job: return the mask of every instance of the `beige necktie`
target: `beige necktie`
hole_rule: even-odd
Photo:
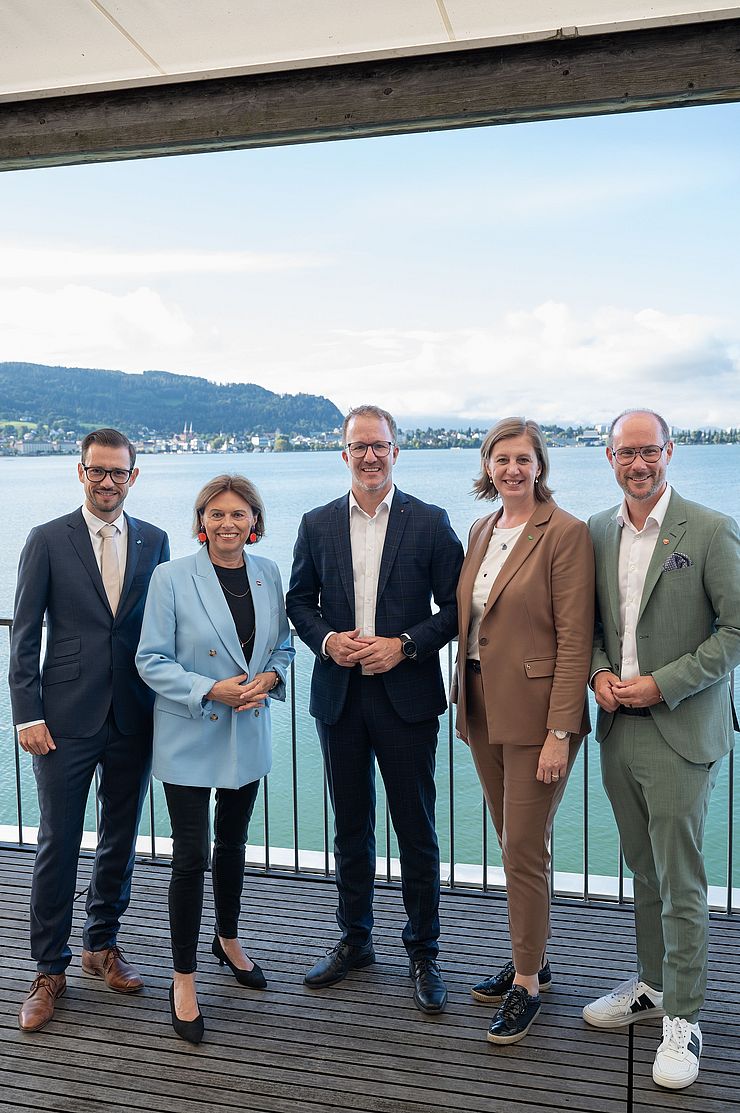
[[[101,566],[101,575],[111,609],[115,616],[120,596],[120,570],[116,540],[118,531],[116,526],[109,524],[104,526],[99,530],[99,534],[102,539]]]

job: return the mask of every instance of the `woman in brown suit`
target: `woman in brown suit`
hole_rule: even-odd
[[[540,1010],[540,990],[550,987],[551,975],[545,952],[550,925],[549,846],[553,820],[582,740],[590,728],[586,699],[594,621],[594,556],[587,526],[555,505],[548,483],[549,462],[542,432],[536,422],[507,417],[492,427],[481,446],[481,472],[474,488],[479,499],[501,500],[502,508],[474,523],[458,587],[459,651],[453,699],[457,704],[457,733],[469,744],[502,850],[507,886],[512,962],[473,988],[474,999],[498,1005],[487,1036],[492,1043],[513,1043],[523,1038]]]

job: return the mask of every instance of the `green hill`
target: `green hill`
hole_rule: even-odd
[[[278,429],[287,433],[327,432],[341,424],[343,415],[333,403],[324,397],[306,394],[277,394],[254,384],[217,384],[201,378],[158,371],[130,374],[112,370],[48,366],[28,363],[2,362],[0,366],[0,419],[23,420],[72,429],[110,425],[132,431],[173,432],[192,422],[193,429],[201,434],[268,433]]]

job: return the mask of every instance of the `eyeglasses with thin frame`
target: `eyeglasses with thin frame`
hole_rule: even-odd
[[[113,482],[120,485],[127,483],[130,479],[134,469],[115,468],[111,469],[106,469],[98,466],[80,464],[85,474],[87,479],[92,482],[102,482],[106,476],[110,476]]]
[[[647,463],[657,462],[660,458],[666,446],[669,442],[666,442],[662,445],[650,445],[642,447],[638,449],[632,448],[621,448],[613,451],[613,455],[620,464],[626,465],[632,463],[638,454]]]
[[[350,456],[357,459],[363,458],[366,456],[368,449],[372,449],[374,456],[381,458],[387,457],[391,449],[396,443],[392,441],[378,441],[369,444],[364,442],[354,442],[346,444],[346,448]]]

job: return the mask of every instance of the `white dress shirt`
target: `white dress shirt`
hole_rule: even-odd
[[[352,492],[349,493],[349,519],[354,588],[355,612],[355,625],[360,631],[360,636],[375,636],[375,618],[380,567],[387,530],[390,509],[395,490],[393,485],[387,495],[378,506],[373,516],[368,515],[359,505]],[[326,643],[335,631],[331,631],[324,639],[321,653],[326,656]]]
[[[648,570],[661,529],[671,496],[671,487],[666,484],[666,489],[648,517],[643,528],[638,531],[631,521],[626,501],[624,499],[617,515],[617,521],[621,529],[618,568],[620,627],[622,638],[622,653],[620,677],[623,681],[640,676],[637,648],[637,623]]]
[[[95,516],[83,503],[81,511],[89,532],[92,545],[97,564],[102,574],[101,563],[103,539],[99,534],[100,529],[109,524],[114,525],[118,532],[114,538],[116,546],[120,572],[120,581],[122,586],[124,580],[126,565],[128,528],[126,519],[122,510],[115,522],[107,523]],[[16,726],[17,731],[43,723],[44,719],[27,722]]]
[[[494,527],[488,547],[475,579],[472,592],[471,615],[467,645],[467,659],[480,660],[479,633],[482,616],[494,582],[503,567],[527,522],[511,528]]]

